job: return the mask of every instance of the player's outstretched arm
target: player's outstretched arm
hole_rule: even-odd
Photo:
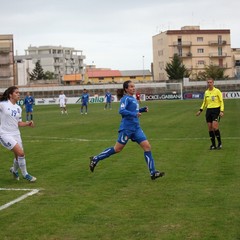
[[[35,127],[35,125],[33,121],[28,121],[30,122],[19,122],[18,125],[20,127],[24,127],[28,126],[31,127]]]

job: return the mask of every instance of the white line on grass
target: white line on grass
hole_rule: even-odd
[[[0,211],[5,209],[16,203],[21,201],[28,197],[33,195],[39,192],[41,190],[37,189],[22,189],[6,188],[0,188],[0,190],[5,191],[29,191],[29,192],[23,195],[18,198],[14,199],[14,200],[7,203],[1,206],[0,207]]]
[[[68,138],[52,137],[34,136],[35,140],[31,135],[31,140],[29,140],[27,141],[34,142],[40,142],[43,138],[44,140],[57,141],[71,141],[88,142],[103,142],[112,141],[116,141],[117,137],[117,135],[115,139],[90,139],[72,138]],[[150,138],[149,140],[154,141],[185,141],[200,140],[204,140],[209,139],[209,137],[195,138],[185,137],[187,138],[166,138],[154,139]],[[222,137],[223,140],[239,140],[240,138],[240,137]]]

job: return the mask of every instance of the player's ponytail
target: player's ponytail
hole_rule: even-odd
[[[15,86],[12,86],[10,87],[4,91],[3,95],[1,96],[0,101],[8,101],[6,100],[10,99],[10,95],[14,93],[13,92],[17,89],[19,89]]]

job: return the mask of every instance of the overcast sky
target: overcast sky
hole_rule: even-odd
[[[51,45],[56,46],[72,47],[78,50],[82,50],[86,57],[85,64],[94,64],[98,67],[110,68],[114,70],[132,70],[149,69],[152,61],[152,37],[162,31],[173,30],[177,30],[186,25],[198,25],[202,29],[230,29],[231,33],[231,42],[232,48],[240,48],[240,0],[200,0],[200,1],[188,0],[97,0],[0,0],[0,34],[14,34],[14,50],[20,55],[24,54],[24,50],[30,45],[35,46]]]

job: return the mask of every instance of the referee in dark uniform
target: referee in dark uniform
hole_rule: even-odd
[[[206,113],[206,121],[208,126],[209,134],[211,141],[211,143],[210,150],[221,149],[222,145],[221,136],[219,128],[219,123],[220,117],[223,117],[224,113],[224,104],[222,95],[221,91],[217,88],[214,87],[214,80],[212,79],[208,79],[207,82],[208,88],[205,92],[204,97],[204,99],[199,111],[196,114],[196,116],[199,116],[204,109],[207,108]],[[215,138],[216,137],[218,141],[218,145],[216,147],[216,143]]]

